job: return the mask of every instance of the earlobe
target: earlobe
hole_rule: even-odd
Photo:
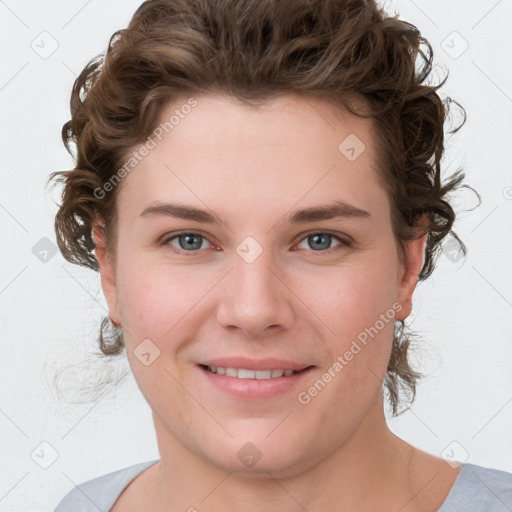
[[[406,242],[405,247],[405,255],[406,263],[402,267],[401,276],[398,285],[398,301],[402,307],[399,314],[394,318],[397,320],[403,320],[409,316],[412,310],[412,297],[415,289],[418,282],[419,276],[425,262],[425,254],[426,244],[428,237],[428,231],[419,238]],[[425,222],[421,222],[422,227]]]
[[[106,237],[104,224],[99,221],[95,221],[92,230],[92,236],[95,246],[95,258],[98,263],[102,287],[108,306],[110,318],[114,325],[119,324],[119,317],[115,271],[110,255],[106,247]]]

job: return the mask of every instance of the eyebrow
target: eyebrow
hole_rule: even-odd
[[[338,218],[354,218],[367,219],[371,217],[370,213],[345,202],[337,201],[330,205],[312,207],[295,211],[284,218],[293,224],[302,224],[322,220],[328,220]],[[162,203],[158,202],[150,205],[141,212],[140,217],[165,216],[209,224],[219,224],[222,222],[209,211],[194,207],[172,203]]]

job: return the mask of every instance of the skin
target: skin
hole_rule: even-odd
[[[117,200],[118,224],[115,264],[98,223],[94,230],[102,285],[111,317],[123,327],[128,360],[139,388],[152,409],[161,461],[138,476],[123,493],[112,510],[190,510],[298,511],[438,510],[459,473],[438,458],[421,451],[394,436],[386,425],[382,400],[382,385],[392,347],[393,321],[387,323],[307,405],[297,401],[297,393],[311,387],[349,348],[357,336],[397,304],[396,321],[410,315],[413,294],[424,259],[426,236],[407,243],[405,266],[401,264],[391,225],[390,202],[377,176],[373,124],[317,99],[289,94],[252,109],[222,95],[199,96],[197,106],[123,179]],[[210,385],[196,364],[209,358],[230,356],[277,357],[316,366],[297,388],[266,400],[239,400]],[[329,204],[341,200],[369,212],[371,217],[321,220],[298,226],[287,222],[287,216],[296,209]],[[224,222],[214,225],[162,216],[140,217],[142,210],[155,201],[178,202],[211,211]],[[365,150],[352,162],[337,147],[351,133],[365,143]],[[150,339],[161,353],[149,366],[143,365],[134,352],[143,339]],[[264,251],[250,264],[235,250],[250,235]],[[242,464],[236,453],[249,442],[258,448],[262,458],[250,468]],[[200,234],[201,249],[187,249],[178,238],[162,243],[181,231]],[[326,231],[353,241],[347,246],[333,236],[317,251],[309,235]],[[161,113],[164,122],[187,98],[169,104]]]

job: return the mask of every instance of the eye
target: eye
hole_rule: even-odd
[[[184,232],[173,236],[168,238],[161,243],[164,245],[170,244],[173,241],[176,240],[179,246],[177,248],[183,251],[188,252],[195,252],[202,248],[203,243],[202,242],[207,240],[204,236],[198,233],[188,232]],[[174,248],[176,245],[171,244]]]
[[[306,242],[308,246],[306,249],[316,252],[328,252],[329,249],[338,250],[351,246],[351,240],[326,232],[319,231],[307,234],[301,239],[302,243]],[[205,236],[196,232],[182,232],[166,238],[162,241],[162,245],[170,245],[176,249],[174,252],[180,254],[197,252],[201,249],[205,249],[202,243],[206,242],[211,244]],[[333,238],[339,242],[337,246],[331,247]]]
[[[335,249],[335,250],[350,246],[350,242],[340,237],[330,233],[326,232],[315,232],[307,235],[302,240],[306,242],[311,249],[315,252],[325,252],[329,249]],[[341,243],[334,247],[330,247],[333,239],[334,239]]]

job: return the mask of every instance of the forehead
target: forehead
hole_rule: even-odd
[[[373,121],[353,115],[340,103],[326,97],[297,93],[284,94],[263,100],[255,104],[249,104],[226,94],[217,93],[193,97],[189,96],[182,96],[171,101],[162,108],[157,129],[162,128],[166,131],[165,136],[172,132],[175,139],[181,134],[185,136],[191,135],[186,125],[193,125],[193,135],[198,138],[202,137],[201,144],[208,144],[208,139],[228,136],[239,145],[245,143],[250,148],[257,144],[292,144],[299,141],[322,147],[321,140],[325,141],[324,146],[333,142],[336,150],[340,136],[351,134],[358,135],[366,144],[372,154]],[[364,110],[364,99],[353,96],[347,98],[355,108]],[[300,146],[296,146],[296,151],[300,152]],[[284,132],[280,129],[284,127],[288,128]]]
[[[382,192],[377,172],[372,121],[355,116],[342,107],[320,98],[296,94],[277,97],[258,106],[246,105],[229,96],[216,94],[177,98],[164,107],[152,138],[154,145],[128,174],[119,195],[119,201],[128,201],[141,211],[149,202],[177,197],[199,205],[202,198],[211,203],[242,206],[246,202],[248,208],[272,208],[278,204],[291,206],[299,201],[305,206],[329,195],[335,200],[344,198],[367,203],[377,201]],[[138,151],[144,144],[133,149]]]

